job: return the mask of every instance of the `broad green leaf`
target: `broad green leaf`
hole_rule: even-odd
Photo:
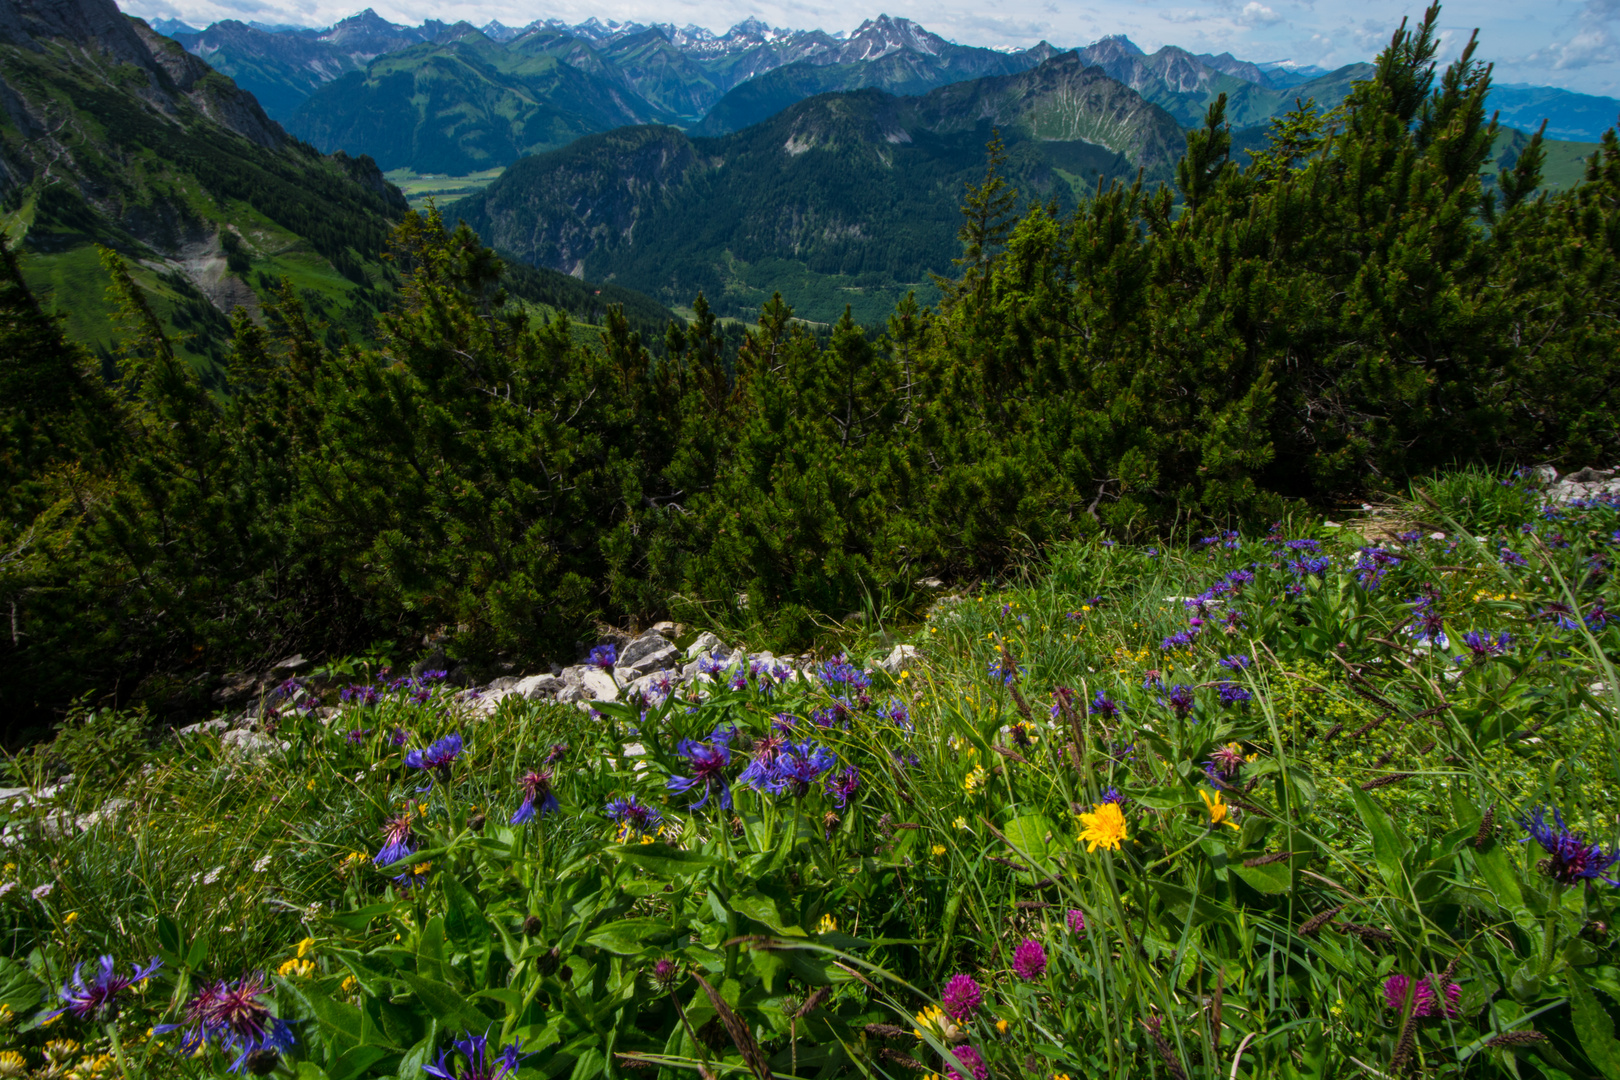
[[[469,999],[449,985],[436,980],[424,978],[409,972],[401,972],[399,978],[409,986],[429,1014],[445,1026],[453,1028],[458,1026],[468,1031],[483,1031],[492,1021],[472,1005]]]
[[[605,852],[627,863],[652,873],[667,877],[691,875],[719,863],[719,859],[656,842],[648,844],[622,845],[606,847]]]
[[[730,905],[735,911],[757,922],[762,923],[777,933],[794,936],[805,936],[805,930],[788,922],[781,912],[777,900],[759,891],[754,891],[743,895],[731,897]]]
[[[391,903],[379,903],[361,907],[351,911],[333,913],[325,917],[327,920],[346,929],[360,931],[365,929],[373,919],[391,912],[395,906]]]
[[[302,986],[277,978],[277,983],[282,992],[288,994],[312,1016],[331,1046],[340,1052],[356,1045],[359,1041],[362,1028],[362,1016],[359,1009],[345,1002],[337,1001],[310,986]]]
[[[397,1053],[378,1046],[362,1045],[344,1052],[338,1058],[326,1071],[328,1080],[352,1080],[365,1072],[379,1062]]]
[[[1059,841],[1060,832],[1045,815],[1032,814],[1022,816],[1008,823],[1002,831],[1010,843],[1023,853],[1038,862],[1044,863],[1054,852],[1055,843]],[[1050,834],[1052,841],[1046,839]]]
[[[1229,864],[1228,869],[1257,891],[1267,894],[1277,894],[1287,892],[1291,885],[1292,877],[1290,867],[1286,861],[1254,867],[1246,867],[1238,863]]]
[[[1615,1040],[1613,1023],[1605,1008],[1577,969],[1568,968],[1566,977],[1570,990],[1573,1026],[1582,1048],[1594,1067],[1608,1080],[1620,1080],[1620,1043]]]
[[[587,943],[619,955],[631,956],[643,952],[651,942],[669,939],[672,929],[668,920],[651,918],[620,919],[605,925],[584,937]]]
[[[1394,827],[1385,813],[1367,794],[1352,786],[1348,790],[1370,836],[1375,861],[1386,885],[1397,894],[1405,892],[1405,872],[1404,859],[1410,852],[1410,845]]]

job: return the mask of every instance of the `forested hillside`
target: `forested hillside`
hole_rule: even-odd
[[[1193,522],[1208,528],[1270,522],[1300,501],[1333,506],[1454,461],[1588,463],[1614,461],[1620,283],[1620,144],[1611,131],[1575,189],[1537,196],[1544,145],[1533,138],[1487,194],[1480,182],[1498,135],[1483,110],[1490,76],[1470,50],[1437,78],[1433,11],[1418,30],[1401,32],[1338,114],[1304,111],[1278,124],[1267,150],[1246,164],[1234,160],[1219,98],[1173,171],[1173,186],[1117,181],[1070,209],[1011,190],[1031,169],[997,139],[957,218],[957,260],[936,304],[898,303],[877,341],[846,316],[820,341],[795,317],[790,298],[770,298],[734,358],[705,301],[690,326],[669,331],[663,360],[615,313],[585,341],[564,317],[540,325],[504,299],[500,264],[472,233],[411,214],[392,238],[402,302],[382,318],[376,350],[329,345],[295,289],[266,301],[264,326],[239,318],[227,365],[234,397],[216,399],[175,355],[114,259],[128,321],[112,385],[40,309],[9,259],[5,264],[4,528],[0,595],[14,630],[0,641],[1,712],[27,716],[91,687],[173,703],[204,692],[217,665],[287,649],[338,650],[429,633],[474,665],[571,650],[596,618],[645,622],[665,612],[748,612],[762,634],[803,641],[822,613],[848,612],[925,576],[972,580],[1065,536],[1155,537]],[[865,127],[892,115],[877,109],[797,132],[805,160],[842,141],[900,173],[908,145],[960,153],[950,136],[874,141]],[[677,132],[633,129],[648,158],[697,168],[698,154]],[[871,91],[819,102],[882,101]]]
[[[982,170],[982,147],[996,125],[1005,132],[1013,175],[1026,198],[1072,208],[1102,181],[1135,176],[1140,168],[1150,181],[1169,179],[1185,138],[1170,116],[1071,54],[1062,54],[1025,73],[954,84],[911,99],[872,90],[823,96],[795,105],[764,123],[718,139],[692,139],[671,128],[626,129],[581,140],[563,150],[522,160],[481,194],[453,204],[446,214],[467,220],[487,241],[527,262],[623,284],[675,305],[701,290],[723,315],[749,315],[776,290],[795,297],[798,313],[812,321],[833,322],[852,304],[858,323],[879,324],[910,288],[934,298],[931,274],[948,274],[959,251],[956,235],[962,187]]]

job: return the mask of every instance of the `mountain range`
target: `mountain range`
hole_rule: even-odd
[[[965,186],[984,177],[986,142],[997,128],[1007,143],[1008,178],[1025,200],[1071,209],[1102,181],[1145,173],[1149,180],[1169,179],[1186,143],[1180,125],[1167,112],[1071,53],[1060,53],[1029,71],[957,83],[907,98],[874,89],[818,96],[795,104],[763,122],[720,137],[693,137],[667,125],[626,128],[583,138],[560,150],[520,159],[482,193],[449,206],[445,215],[466,220],[491,245],[524,262],[630,287],[667,304],[683,304],[701,290],[721,314],[751,316],[773,291],[782,291],[805,319],[830,323],[850,304],[858,320],[880,323],[904,292],[915,289],[925,302],[937,296],[929,275],[952,273]]]
[[[368,154],[386,168],[457,176],[504,166],[524,154],[554,149],[582,135],[640,123],[671,124],[698,136],[719,136],[746,128],[818,94],[871,88],[903,96],[921,95],[945,85],[1026,71],[1062,51],[1047,43],[1010,52],[956,45],[904,18],[870,18],[848,35],[776,28],[751,18],[720,35],[692,25],[540,20],[521,27],[428,21],[414,28],[388,22],[369,9],[323,30],[278,28],[226,20],[201,31],[174,25],[176,40],[257,95],[269,114],[318,148]],[[1077,50],[1082,59],[1166,110],[1185,128],[1195,127],[1218,94],[1228,95],[1228,120],[1238,129],[1262,124],[1307,97],[1325,105],[1342,99],[1352,81],[1369,76],[1371,65],[1354,64],[1332,71],[1306,66],[1255,62],[1168,46],[1147,54],[1123,36],[1112,36]],[[1543,87],[1502,87],[1490,101],[1509,125],[1532,130],[1548,117],[1550,137],[1594,140],[1620,115],[1620,102]]]

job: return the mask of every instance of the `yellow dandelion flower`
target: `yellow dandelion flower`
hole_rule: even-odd
[[[10,1080],[28,1075],[29,1070],[27,1060],[21,1053],[13,1050],[0,1051],[0,1077]]]
[[[1122,842],[1128,838],[1126,824],[1118,804],[1109,802],[1095,805],[1093,812],[1080,814],[1079,818],[1083,827],[1078,839],[1088,844],[1087,852],[1094,852],[1099,845],[1109,850],[1118,850]]]
[[[419,863],[412,867],[412,873],[416,875],[421,875],[426,874],[431,871],[433,864],[430,860],[425,862]]]
[[[1010,1029],[1010,1023],[1005,1019],[997,1019],[994,1026],[998,1034],[1005,1036]]]
[[[931,855],[934,857],[941,857],[945,855],[947,851],[946,845],[941,844],[934,844],[931,848]]]
[[[15,1019],[15,1015],[9,1004],[0,1003],[0,1027],[6,1026],[12,1023]]]
[[[823,914],[818,922],[816,926],[816,932],[822,934],[836,932],[838,928],[837,920],[830,914]]]
[[[1235,830],[1239,828],[1228,816],[1230,808],[1224,801],[1220,791],[1215,791],[1212,799],[1209,792],[1201,788],[1199,794],[1205,805],[1209,815],[1211,827],[1223,824]]]

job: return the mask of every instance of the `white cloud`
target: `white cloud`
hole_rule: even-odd
[[[1283,17],[1279,15],[1271,8],[1255,0],[1251,0],[1243,6],[1237,20],[1251,26],[1270,25],[1284,21]]]

